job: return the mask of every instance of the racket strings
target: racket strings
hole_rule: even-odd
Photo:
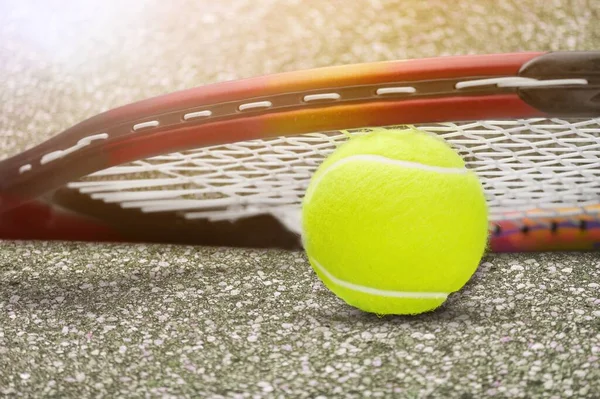
[[[232,220],[259,214],[285,215],[297,211],[312,174],[327,156],[348,139],[348,132],[328,132],[234,143],[163,155],[100,171],[77,182],[69,183],[70,187],[101,201],[120,204],[124,208],[136,208],[143,212],[177,212],[186,219]],[[418,125],[418,128],[440,136],[456,149],[465,160],[467,166],[481,178],[490,208],[491,221],[520,220],[530,218],[579,218],[587,216],[598,218],[600,213],[600,119],[526,119],[518,120],[462,122]],[[360,129],[350,134],[366,134],[371,129]]]

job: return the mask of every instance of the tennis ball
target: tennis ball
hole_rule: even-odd
[[[380,314],[417,314],[438,308],[450,293],[460,290],[476,270],[486,247],[488,232],[487,208],[482,186],[476,175],[466,168],[462,158],[440,138],[412,129],[398,131],[380,129],[371,133],[351,138],[324,161],[313,176],[305,195],[302,206],[302,241],[313,269],[329,289],[349,304],[364,311]]]

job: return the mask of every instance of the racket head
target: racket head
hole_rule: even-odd
[[[443,123],[450,121],[517,121],[521,124],[561,117],[592,121],[600,114],[597,67],[600,56],[594,52],[570,52],[566,53],[529,53],[450,57],[346,66],[296,72],[225,83],[179,92],[114,109],[85,121],[43,143],[0,163],[0,238],[23,238],[155,241],[225,245],[297,247],[300,240],[271,212],[217,221],[208,218],[191,220],[174,212],[146,212],[100,201],[68,188],[68,184],[87,175],[128,163],[163,155],[228,144],[261,140],[263,145],[275,137],[294,137],[319,132],[330,132],[376,126]],[[561,217],[529,217],[525,215],[513,219],[497,220],[492,228],[491,249],[498,251],[596,248],[598,244],[598,213],[593,208],[577,209],[574,215]]]

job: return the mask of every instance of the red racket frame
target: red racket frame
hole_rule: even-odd
[[[163,241],[186,242],[190,240],[154,239],[119,225],[117,221],[99,217],[94,212],[66,209],[64,201],[57,207],[54,194],[67,183],[99,170],[156,155],[212,145],[277,136],[366,127],[457,121],[583,116],[600,117],[598,66],[599,52],[539,53],[522,53],[449,57],[343,66],[286,73],[211,85],[165,95],[117,108],[88,119],[43,143],[0,163],[0,239],[45,239],[111,241]],[[502,223],[491,239],[491,249],[497,251],[534,251],[554,249],[597,249],[600,244],[600,221],[598,216],[584,215],[576,220],[534,220],[523,223]],[[461,90],[456,88],[456,82],[503,77],[527,77],[535,79],[587,78],[585,87],[574,86],[505,88],[485,85]],[[226,228],[222,237],[206,224],[203,244],[237,245],[236,240],[226,241],[236,226]],[[373,92],[378,87],[416,87],[416,92],[389,96],[379,96]],[[305,96],[341,92],[340,99],[306,102]],[[92,141],[73,152],[66,151],[82,140],[100,134],[106,134],[108,138]],[[264,242],[254,244],[240,241],[240,245],[287,246],[266,234]],[[186,120],[185,115],[201,111],[213,113],[208,117]],[[43,162],[43,156],[61,150],[65,152],[50,162]],[[268,101],[272,106],[241,110],[244,104],[259,104]],[[133,128],[149,122],[158,125],[139,129]],[[276,224],[267,223],[268,228],[277,229]]]

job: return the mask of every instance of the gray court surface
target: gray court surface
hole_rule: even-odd
[[[488,255],[471,282],[439,311],[415,317],[377,317],[349,308],[321,284],[302,253],[221,248],[0,241],[0,397],[174,397],[243,398],[247,397],[542,398],[600,398],[600,255],[591,253]],[[559,50],[597,50],[600,43],[600,2],[596,0],[525,0],[487,1],[411,0],[397,1],[237,0],[225,2],[180,0],[168,1],[61,1],[9,0],[0,2],[0,158],[15,154],[100,111],[152,96],[219,81],[322,66],[456,54]]]
[[[591,254],[498,255],[487,257],[469,284],[437,312],[413,317],[379,317],[354,310],[332,295],[315,276],[302,253],[190,247],[5,243],[0,254],[0,393],[10,397],[45,395],[81,397],[177,397],[181,396],[220,397],[412,397],[600,397],[600,258]]]

